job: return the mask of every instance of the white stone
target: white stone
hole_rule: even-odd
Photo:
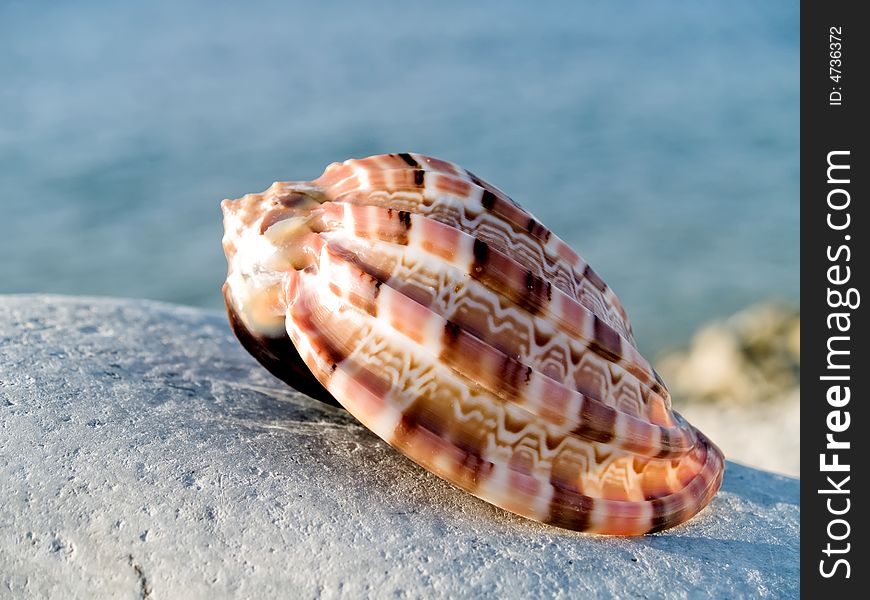
[[[347,413],[303,397],[267,374],[235,342],[222,315],[149,302],[37,296],[0,296],[0,596],[17,598],[426,597],[522,598],[535,597],[796,597],[799,592],[799,481],[729,463],[723,489],[709,507],[686,525],[652,536],[626,539],[589,536],[545,526],[506,513],[456,489],[411,463],[356,423]]]

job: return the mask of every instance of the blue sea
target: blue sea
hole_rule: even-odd
[[[700,323],[767,299],[799,302],[799,5],[798,1],[644,2],[339,2],[23,1],[2,1],[0,15],[0,293],[35,292],[139,297],[220,309],[224,264],[219,200],[266,188],[273,180],[314,178],[330,162],[384,152],[419,151],[458,162],[504,190],[580,251],[624,300],[643,351],[654,352],[685,341]]]

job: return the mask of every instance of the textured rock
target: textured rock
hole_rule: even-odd
[[[400,456],[341,411],[301,396],[268,375],[234,341],[222,315],[147,302],[35,296],[0,296],[0,530],[0,596],[152,598],[250,596],[539,597],[674,597],[797,596],[799,588],[799,482],[730,463],[721,494],[694,521],[661,534],[629,539],[595,537],[551,528],[506,513],[455,489]]]

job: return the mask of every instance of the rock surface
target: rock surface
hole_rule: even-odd
[[[456,489],[403,458],[341,411],[306,398],[271,377],[236,344],[222,315],[149,302],[37,296],[0,296],[0,596],[27,597],[197,598],[234,597],[641,597],[796,597],[799,592],[799,481],[729,463],[723,489],[708,508],[687,524],[657,535],[627,539],[590,536],[548,527],[508,514]]]

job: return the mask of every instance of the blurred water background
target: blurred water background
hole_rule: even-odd
[[[43,292],[142,297],[219,309],[224,269],[219,200],[265,189],[274,180],[315,178],[329,162],[384,152],[419,151],[458,162],[507,192],[579,250],[623,299],[644,353],[683,343],[702,322],[769,298],[799,303],[799,57],[798,2],[542,2],[338,3],[149,1],[5,2],[0,9],[0,293]]]

